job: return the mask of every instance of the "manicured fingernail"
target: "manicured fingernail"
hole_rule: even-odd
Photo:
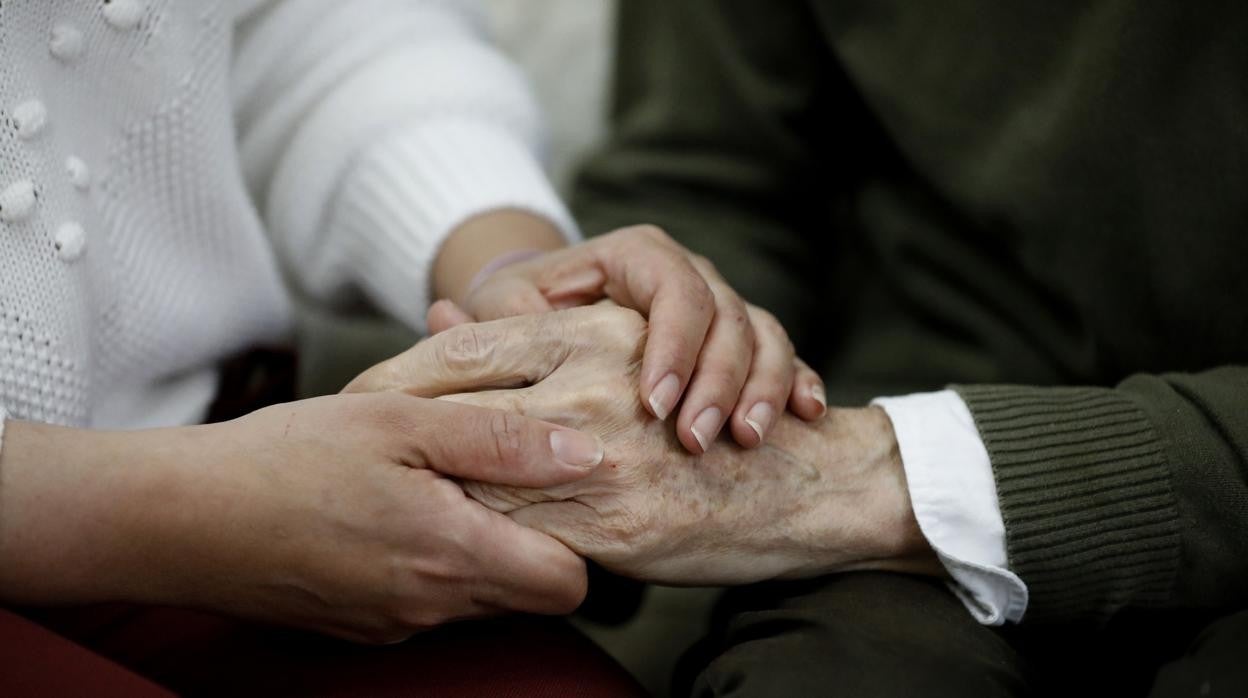
[[[664,421],[674,408],[678,398],[679,388],[679,378],[673,373],[669,373],[653,389],[649,397],[649,404],[655,416]]]
[[[759,402],[752,406],[745,416],[745,421],[757,434],[761,442],[774,417],[774,410],[770,404],[765,402]]]
[[[550,445],[556,459],[566,464],[580,468],[594,468],[602,462],[604,455],[602,444],[595,437],[576,431],[552,431],[550,435]]]
[[[821,413],[827,410],[827,400],[825,391],[822,385],[816,384],[810,387],[809,392],[810,396],[816,401],[818,402],[821,408]]]
[[[694,420],[690,428],[693,434],[704,452],[708,450],[712,440],[722,425],[722,411],[716,407],[707,407]]]

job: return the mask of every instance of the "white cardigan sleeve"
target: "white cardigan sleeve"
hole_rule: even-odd
[[[487,42],[481,8],[471,0],[268,0],[243,13],[237,24],[232,84],[244,174],[289,276],[300,291],[322,302],[345,306],[366,298],[414,328],[421,329],[429,297],[431,263],[449,231],[476,214],[507,207],[527,210],[549,219],[572,240],[578,235],[574,223],[551,187],[536,156],[541,134],[540,113],[521,73]]]

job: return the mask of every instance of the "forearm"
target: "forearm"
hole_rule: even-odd
[[[434,263],[433,282],[435,296],[462,304],[476,275],[484,266],[510,252],[526,250],[548,251],[561,248],[567,244],[567,240],[554,223],[546,218],[518,209],[504,209],[489,212],[473,217],[455,229],[440,248]]]
[[[169,510],[178,469],[157,467],[161,463],[173,465],[186,459],[177,439],[160,440],[165,444],[158,447],[150,436],[71,429],[11,420],[6,426],[4,449],[0,456],[0,599],[14,603],[43,604],[160,600],[159,586],[161,581],[153,564],[164,557],[153,548],[165,523],[160,517]],[[184,430],[161,430],[172,434]]]
[[[820,498],[809,511],[804,526],[821,533],[821,558],[829,571],[881,570],[940,576],[947,574],[920,529],[914,514],[896,439],[888,416],[878,406],[858,409],[833,409],[817,426],[817,441],[805,448],[816,455],[821,478],[846,483],[841,496]],[[792,418],[784,420],[796,427],[802,423]]]

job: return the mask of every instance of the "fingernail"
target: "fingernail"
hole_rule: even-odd
[[[555,458],[566,464],[580,468],[591,468],[600,464],[604,456],[603,447],[596,437],[575,431],[552,431],[550,435],[550,445]]]
[[[821,413],[827,410],[827,400],[825,391],[822,385],[816,384],[810,387],[809,392],[810,396],[820,404],[821,409]]]
[[[770,404],[765,402],[759,402],[752,406],[745,416],[745,421],[757,434],[761,442],[774,417],[774,410]]]
[[[712,438],[718,431],[722,425],[722,411],[716,407],[707,407],[694,420],[690,429],[705,453],[708,449]]]
[[[674,408],[678,398],[679,388],[679,378],[673,373],[668,373],[655,387],[651,392],[649,402],[652,411],[658,419],[665,420]]]

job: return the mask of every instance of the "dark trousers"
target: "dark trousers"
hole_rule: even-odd
[[[979,625],[940,581],[886,573],[854,573],[801,582],[767,584],[729,591],[717,610],[712,634],[685,657],[677,675],[676,695],[715,696],[851,696],[855,697],[944,696],[1229,696],[1248,697],[1248,611],[1216,618],[1206,614],[1154,612],[1123,613],[1104,626],[1020,626],[995,629]]]

